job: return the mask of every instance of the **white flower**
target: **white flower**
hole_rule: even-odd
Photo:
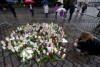
[[[49,52],[47,52],[46,54],[48,57],[49,53]]]
[[[49,42],[50,43],[52,43],[52,39],[50,37]]]
[[[24,44],[19,44],[18,47],[18,49],[22,47],[23,47]]]
[[[30,44],[34,46],[34,42],[30,41]]]
[[[62,43],[68,43],[68,41],[66,39],[62,38]]]
[[[39,55],[40,55],[40,51],[37,51]]]
[[[32,48],[27,47],[26,50],[27,53],[33,53]]]
[[[11,37],[10,40],[15,40],[15,37]]]
[[[21,31],[22,29],[22,27],[18,27],[17,30]]]
[[[15,31],[13,31],[12,34],[15,34]]]
[[[34,48],[38,48],[38,47],[37,43],[34,43]]]
[[[64,49],[63,52],[66,52],[66,49]]]
[[[1,47],[4,49],[6,49],[6,47],[4,46]]]
[[[58,51],[58,55],[62,54],[61,53],[61,51]]]
[[[22,57],[26,57],[26,53],[24,49],[20,55]]]
[[[10,50],[13,49],[13,46],[11,45],[6,47]]]
[[[21,35],[20,38],[20,40],[23,40],[24,39]]]
[[[48,47],[47,45],[47,49],[50,54],[52,50],[52,47]]]
[[[18,40],[19,38],[16,34],[15,38]]]
[[[1,44],[4,46],[6,46],[6,44],[2,39]]]
[[[37,38],[37,35],[35,35],[35,38]]]
[[[37,59],[37,62],[41,61],[39,60],[41,59]]]
[[[29,37],[29,34],[25,34],[25,38]]]
[[[42,36],[38,36],[39,40],[41,37]]]
[[[12,48],[11,51],[14,52],[15,52],[14,48]]]
[[[10,38],[6,37],[5,40],[8,42],[10,42]]]
[[[43,53],[46,54],[46,50],[43,50]]]
[[[16,47],[14,47],[16,51],[17,53],[19,49],[19,48],[17,45]]]
[[[54,48],[54,52],[57,53],[58,52],[57,48]]]
[[[60,50],[64,49],[62,48],[64,47],[60,47]]]
[[[63,53],[62,58],[65,58],[66,56],[66,54],[64,54]]]
[[[32,58],[32,54],[28,55],[27,59],[31,59]]]
[[[14,40],[13,42],[16,47],[17,44]]]
[[[9,41],[8,46],[12,46],[13,48],[11,41],[10,43]]]
[[[23,50],[21,54],[19,55],[22,57],[22,61],[23,63],[26,59],[25,58],[29,55]]]

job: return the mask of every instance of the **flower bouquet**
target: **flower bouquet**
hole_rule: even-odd
[[[45,23],[40,24],[38,23],[33,23],[32,25],[26,24],[28,25],[24,25],[20,27],[18,27],[14,32],[13,30],[9,37],[6,37],[4,41],[3,39],[1,42],[2,46],[3,49],[8,50],[12,52],[17,54],[17,56],[21,57],[21,62],[24,62],[30,59],[35,58],[36,61],[40,63],[44,63],[48,61],[53,62],[59,60],[64,59],[66,55],[66,48],[64,48],[64,43],[65,45],[68,41],[64,38],[66,37],[62,28],[63,27],[58,26],[58,25],[53,23],[49,24]]]

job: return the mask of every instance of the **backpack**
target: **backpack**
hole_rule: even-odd
[[[29,4],[34,2],[31,0],[25,0],[25,3],[29,3]]]

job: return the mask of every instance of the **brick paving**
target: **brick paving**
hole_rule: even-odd
[[[92,32],[93,28],[100,22],[98,22],[99,20],[100,19],[96,18],[86,15],[82,16],[83,17],[75,15],[74,15],[72,20],[69,24],[67,21],[67,18],[63,23],[61,19],[55,20],[54,18],[54,14],[52,12],[50,13],[49,18],[45,18],[43,14],[42,15],[43,11],[44,10],[37,8],[35,8],[35,14],[34,18],[30,16],[30,14],[28,10],[23,8],[18,8],[20,9],[16,9],[17,17],[18,18],[14,18],[10,11],[9,10],[7,11],[3,11],[3,13],[8,23],[5,23],[0,26],[0,32],[1,30],[0,35],[1,33],[0,38],[0,39],[5,38],[3,37],[8,36],[3,34],[6,33],[9,35],[11,30],[14,29],[19,26],[24,24],[31,23],[29,24],[34,23],[40,23],[44,22],[49,23],[53,22],[58,24],[62,26],[63,27],[65,32],[68,37],[68,39],[69,43],[65,45],[67,50],[66,55],[67,55],[65,60],[63,61],[58,61],[54,63],[48,62],[44,65],[40,67],[100,67],[100,56],[94,56],[82,55],[75,51],[74,46],[73,48],[73,43],[74,41],[79,35],[82,31],[87,31]],[[2,51],[2,49],[0,46],[0,67],[22,67],[24,66],[20,65],[20,61],[18,59],[15,54],[10,53],[6,51]],[[24,67],[39,67],[39,64],[35,62],[36,61],[32,59],[32,65],[27,64],[26,63]],[[1,23],[6,20],[0,16],[2,19],[2,21],[0,20]],[[8,30],[8,31],[5,30],[9,29]],[[51,12],[52,10],[53,10],[52,8]],[[77,18],[75,17],[77,16]]]

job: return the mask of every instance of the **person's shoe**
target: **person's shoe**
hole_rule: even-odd
[[[6,9],[7,8],[3,8],[4,12]]]
[[[14,17],[16,18],[18,16],[15,15]]]
[[[68,23],[70,23],[70,20],[68,20]]]

